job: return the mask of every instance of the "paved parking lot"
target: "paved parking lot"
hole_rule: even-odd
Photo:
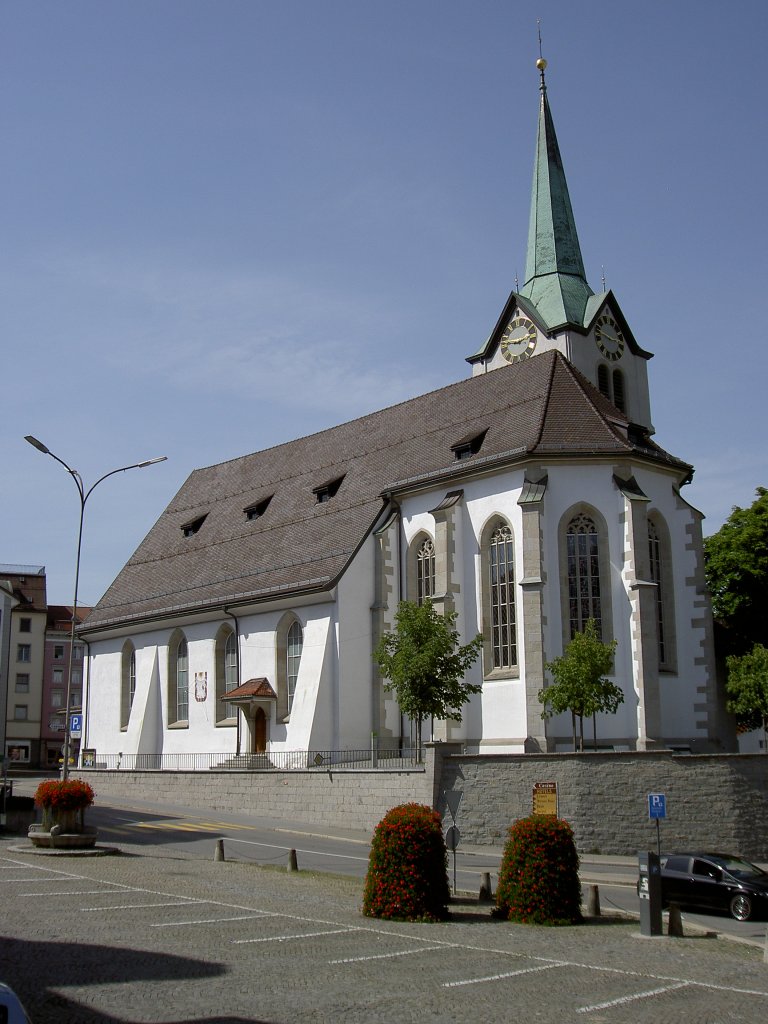
[[[3,909],[0,978],[14,986],[28,1005],[35,1023],[180,1022],[351,1022],[506,1021],[519,1015],[535,1021],[645,1022],[755,1022],[768,1016],[768,969],[760,950],[705,938],[640,939],[637,924],[613,919],[567,929],[529,928],[491,920],[488,908],[469,902],[455,906],[452,921],[434,926],[368,920],[360,915],[360,880],[270,870],[243,863],[205,861],[143,847],[125,847],[123,855],[103,858],[44,857],[14,852],[14,841],[0,843],[0,904]]]

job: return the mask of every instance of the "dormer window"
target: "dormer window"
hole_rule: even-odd
[[[272,499],[273,495],[270,495],[260,501],[244,509],[244,513],[248,521],[253,521],[262,517],[266,511]]]
[[[630,423],[628,427],[628,437],[630,442],[635,445],[642,447],[647,447],[650,443],[650,435],[648,429],[643,425],[635,423]]]
[[[207,517],[207,513],[185,524],[181,527],[183,535],[186,538],[192,537],[193,535],[197,534],[205,521]]]
[[[486,436],[488,427],[480,431],[470,434],[462,438],[450,446],[457,460],[464,460],[478,453]]]
[[[316,497],[317,503],[323,503],[327,502],[336,495],[344,479],[344,474],[312,489]]]

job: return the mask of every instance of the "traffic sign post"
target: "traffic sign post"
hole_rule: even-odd
[[[454,896],[456,893],[456,850],[460,841],[460,833],[456,823],[456,818],[461,800],[463,795],[463,791],[457,790],[451,790],[444,793],[447,808],[451,815],[453,823],[446,832],[445,839],[447,849],[451,850],[453,857],[453,888]]]
[[[666,796],[662,793],[650,793],[648,796],[648,809],[649,819],[654,820],[656,824],[657,846],[657,855],[661,856],[660,833],[660,820],[666,818]]]

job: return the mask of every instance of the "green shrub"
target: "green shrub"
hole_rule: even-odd
[[[570,824],[554,817],[534,815],[517,821],[509,830],[509,837],[504,851],[497,889],[496,915],[512,921],[537,924],[572,924],[581,921],[581,889],[578,872],[579,861]]]
[[[411,803],[390,809],[374,830],[363,899],[363,913],[368,916],[395,920],[426,921],[444,920],[448,916],[447,907],[450,897],[447,873],[447,856],[440,815],[427,806]]]

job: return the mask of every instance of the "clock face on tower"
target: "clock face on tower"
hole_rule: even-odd
[[[509,323],[502,334],[500,346],[503,355],[510,363],[515,363],[527,358],[533,354],[536,345],[537,335],[535,324],[526,317],[517,315]]]
[[[598,348],[605,358],[612,361],[618,360],[622,355],[625,344],[624,336],[614,318],[607,313],[598,318],[594,331],[595,339]]]

